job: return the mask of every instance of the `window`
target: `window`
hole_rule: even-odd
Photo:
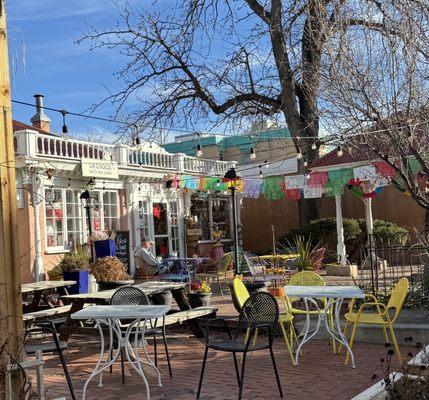
[[[63,189],[45,189],[45,206],[46,228],[46,239],[47,241],[46,246],[51,248],[56,247],[64,246],[63,200]]]
[[[104,226],[104,230],[108,230],[110,231],[118,229],[118,197],[116,191],[103,192],[103,208]]]
[[[83,242],[82,220],[82,216],[80,204],[80,194],[78,191],[66,190],[66,205],[67,239],[67,247],[70,248],[73,246],[73,243],[79,244]]]
[[[179,252],[179,236],[178,215],[178,205],[176,201],[171,201],[173,202],[169,202],[170,220],[171,242],[172,248],[172,252]]]
[[[139,201],[138,206],[138,216],[139,220],[138,224],[138,228],[140,232],[140,237],[141,239],[150,237],[149,230],[149,211],[148,202],[146,201]]]
[[[247,164],[252,162],[252,160],[250,158],[250,149],[248,150],[242,150],[241,153],[241,158],[240,163],[243,164]]]
[[[88,229],[85,209],[83,207],[84,205],[80,198],[81,191],[62,188],[45,188],[46,247],[51,250],[71,249],[74,244],[82,244],[88,235]],[[93,230],[114,230],[118,228],[118,199],[117,192],[113,191],[91,191],[92,200],[91,201],[91,224]],[[86,231],[86,235],[82,234]]]

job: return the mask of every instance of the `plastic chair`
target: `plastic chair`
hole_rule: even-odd
[[[387,343],[390,343],[386,328],[389,328],[392,341],[400,364],[402,364],[402,358],[394,331],[393,326],[401,311],[406,297],[408,293],[409,286],[409,282],[407,278],[401,278],[396,284],[392,292],[387,305],[380,303],[376,297],[370,294],[365,296],[373,301],[363,303],[359,308],[357,312],[353,312],[354,301],[351,302],[349,312],[345,314],[346,323],[344,330],[345,337],[350,324],[354,324],[349,343],[351,349],[355,338],[358,323],[361,323],[381,326]],[[363,312],[368,308],[375,308],[375,312]],[[347,353],[345,364],[347,365],[349,361],[349,353]],[[340,346],[339,351],[340,353],[342,345]]]
[[[325,286],[325,283],[322,277],[316,273],[311,271],[301,271],[291,276],[289,283],[289,285],[298,286]],[[291,314],[302,315],[306,315],[307,311],[303,309],[296,308],[292,306],[293,302],[300,299],[294,298],[289,298],[288,296],[284,296]],[[317,310],[309,310],[309,315],[317,315],[320,313],[325,313],[325,309],[327,301],[325,297],[322,301],[323,305],[323,309]],[[333,314],[332,309],[328,310],[329,322],[331,327],[334,328]],[[336,346],[335,341],[332,341],[333,351],[336,352]]]
[[[150,305],[151,303],[147,295],[143,291],[136,287],[130,286],[124,286],[115,291],[115,292],[112,296],[110,303],[112,305]],[[145,333],[153,336],[154,344],[155,365],[157,366],[157,334],[161,333],[162,335],[168,366],[170,377],[172,377],[172,372],[169,355],[167,342],[165,332],[165,317],[163,317],[163,324],[161,330],[156,328],[157,320],[155,320],[155,324],[149,329],[145,329]],[[122,379],[122,383],[125,383],[124,358],[123,355],[123,350],[121,347],[121,361]],[[125,321],[123,321],[122,328],[127,326]],[[110,372],[112,372],[112,367],[110,367]]]
[[[223,255],[219,263],[203,264],[204,270],[202,273],[198,273],[198,276],[207,280],[216,279],[222,298],[224,298],[222,288],[221,282],[221,278],[223,278],[225,283],[227,280],[227,272],[229,268],[232,264],[232,252]]]
[[[279,318],[279,308],[276,300],[271,294],[264,292],[258,292],[249,297],[243,305],[234,336],[228,327],[226,320],[221,318],[216,318],[208,321],[206,328],[206,345],[205,350],[197,394],[197,400],[200,396],[205,368],[209,349],[233,353],[233,357],[239,391],[238,399],[241,400],[243,389],[247,352],[269,349],[276,379],[280,396],[283,397],[281,385],[272,347],[274,338],[274,334]],[[210,326],[213,321],[221,321],[228,336],[225,340],[219,341],[212,341],[210,338]],[[260,336],[264,339],[258,343],[251,343],[250,337],[258,330],[267,330],[267,336]],[[239,335],[243,328],[252,332],[245,341],[239,340]],[[241,365],[241,374],[239,370],[236,353],[243,354]]]
[[[240,313],[243,306],[246,301],[250,296],[248,290],[241,279],[239,277],[235,277],[232,283],[232,287],[233,289],[231,293],[233,300],[234,305],[238,313],[239,312]]]
[[[50,321],[39,321],[34,323],[34,325],[25,330],[25,352],[32,355],[36,353],[36,351],[41,350],[43,354],[56,352],[59,356],[67,382],[70,393],[73,400],[76,399],[73,388],[73,385],[71,379],[63,353],[63,351],[67,349],[67,343],[58,339],[58,335],[54,324]],[[46,340],[50,337],[52,337],[52,341]]]

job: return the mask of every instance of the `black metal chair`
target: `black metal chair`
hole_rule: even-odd
[[[67,343],[59,340],[55,325],[50,321],[44,320],[35,322],[25,331],[25,350],[27,355],[33,355],[38,351],[42,351],[42,354],[49,353],[58,353],[63,369],[71,396],[73,400],[77,400],[74,393],[72,381],[69,373],[63,351],[67,349]],[[48,339],[52,338],[52,340]]]
[[[241,400],[242,397],[246,359],[248,352],[269,349],[280,396],[283,397],[283,393],[272,347],[273,343],[275,330],[277,326],[279,317],[279,308],[276,300],[271,294],[264,292],[259,292],[250,296],[246,301],[241,309],[239,319],[234,336],[232,334],[225,320],[221,318],[212,319],[207,322],[206,331],[206,345],[197,394],[197,400],[200,396],[208,351],[210,349],[219,351],[232,352],[237,380],[239,387],[239,394],[238,399]],[[228,336],[227,340],[217,341],[210,340],[210,327],[213,321],[221,321]],[[242,353],[243,357],[241,367],[241,375],[239,371],[236,353]],[[259,333],[259,342],[252,341],[257,329]],[[246,332],[245,339],[239,336],[242,331]],[[266,330],[266,335],[260,334]]]
[[[110,302],[111,305],[150,305],[151,303],[149,298],[143,291],[136,287],[130,286],[125,286],[118,289],[113,295]],[[162,334],[163,341],[166,354],[170,378],[172,376],[172,372],[169,355],[165,331],[165,317],[163,317],[162,329],[157,328],[157,318],[152,326],[151,321],[151,328],[145,330],[145,334],[153,336],[154,346],[155,365],[158,366],[157,351],[157,335]],[[123,349],[121,349],[121,361],[122,379],[122,383],[125,383],[125,375],[124,364]],[[110,372],[112,372],[112,365],[110,368]],[[121,322],[126,323],[126,320]]]

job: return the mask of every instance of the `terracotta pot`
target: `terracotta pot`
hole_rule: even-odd
[[[277,297],[283,297],[285,296],[284,289],[283,287],[268,287],[268,291],[272,296]]]

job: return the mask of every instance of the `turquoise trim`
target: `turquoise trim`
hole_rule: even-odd
[[[162,146],[170,153],[184,153],[190,156],[194,156],[195,154],[197,144],[200,143],[203,148],[203,152],[205,146],[217,146],[223,150],[233,147],[239,147],[240,150],[249,150],[254,145],[261,142],[291,137],[289,130],[286,128],[280,128],[263,131],[250,135],[224,136],[216,135],[208,137],[204,137],[199,139],[196,136],[195,139],[181,142],[168,143]]]

